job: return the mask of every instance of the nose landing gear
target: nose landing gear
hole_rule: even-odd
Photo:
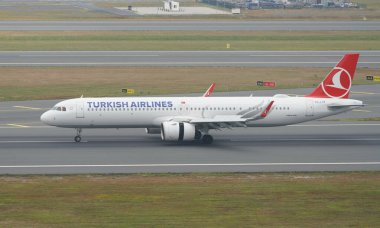
[[[81,128],[77,128],[76,131],[77,131],[77,135],[74,137],[74,141],[78,143],[81,142],[81,135],[82,129]]]

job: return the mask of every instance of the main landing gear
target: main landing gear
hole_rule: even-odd
[[[203,135],[202,139],[202,143],[207,144],[212,144],[213,140],[213,137],[211,135],[205,134],[207,135]]]
[[[77,131],[77,135],[74,137],[74,141],[78,143],[81,142],[81,135],[82,129],[81,128],[77,128],[76,131]]]

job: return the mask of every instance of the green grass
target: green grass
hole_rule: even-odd
[[[368,172],[366,173],[292,173],[254,174],[191,174],[123,175],[35,176],[0,176],[0,226],[5,227],[151,227],[308,227],[380,227],[380,172]]]
[[[103,51],[110,50],[163,50],[167,51],[174,50],[379,50],[380,44],[380,31],[316,31],[309,32],[291,31],[278,32],[270,31],[255,31],[241,32],[237,33],[233,31],[187,31],[181,32],[173,31],[169,32],[145,31],[133,31],[88,32],[69,32],[65,31],[57,32],[43,32],[39,31],[21,32],[14,32],[2,31],[0,34],[0,51],[41,51],[64,50],[99,50]],[[225,48],[227,43],[230,44],[230,49]]]
[[[281,67],[277,68],[249,67],[0,67],[0,101],[15,100],[60,99],[84,96],[126,96],[121,92],[121,88],[133,88],[136,92],[135,96],[142,96],[162,94],[201,93],[205,91],[212,82],[216,82],[215,92],[232,91],[254,91],[268,88],[256,87],[256,81],[276,81],[277,89],[288,88],[315,87],[321,82],[330,69],[324,68],[287,68]],[[378,75],[379,69],[360,69],[356,73],[354,84],[366,84],[375,82],[366,80],[365,75]]]

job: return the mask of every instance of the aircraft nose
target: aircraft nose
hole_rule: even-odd
[[[40,118],[41,122],[43,122],[45,124],[52,125],[52,116],[50,112],[51,111],[46,111],[48,112],[43,113]]]

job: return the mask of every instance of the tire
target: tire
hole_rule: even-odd
[[[213,140],[213,137],[210,135],[204,135],[202,138],[202,142],[205,144],[212,144]]]
[[[196,140],[200,140],[202,138],[202,134],[198,129],[195,133],[195,135],[194,139]]]
[[[81,137],[80,136],[76,136],[74,139],[74,141],[78,143],[81,142]]]

